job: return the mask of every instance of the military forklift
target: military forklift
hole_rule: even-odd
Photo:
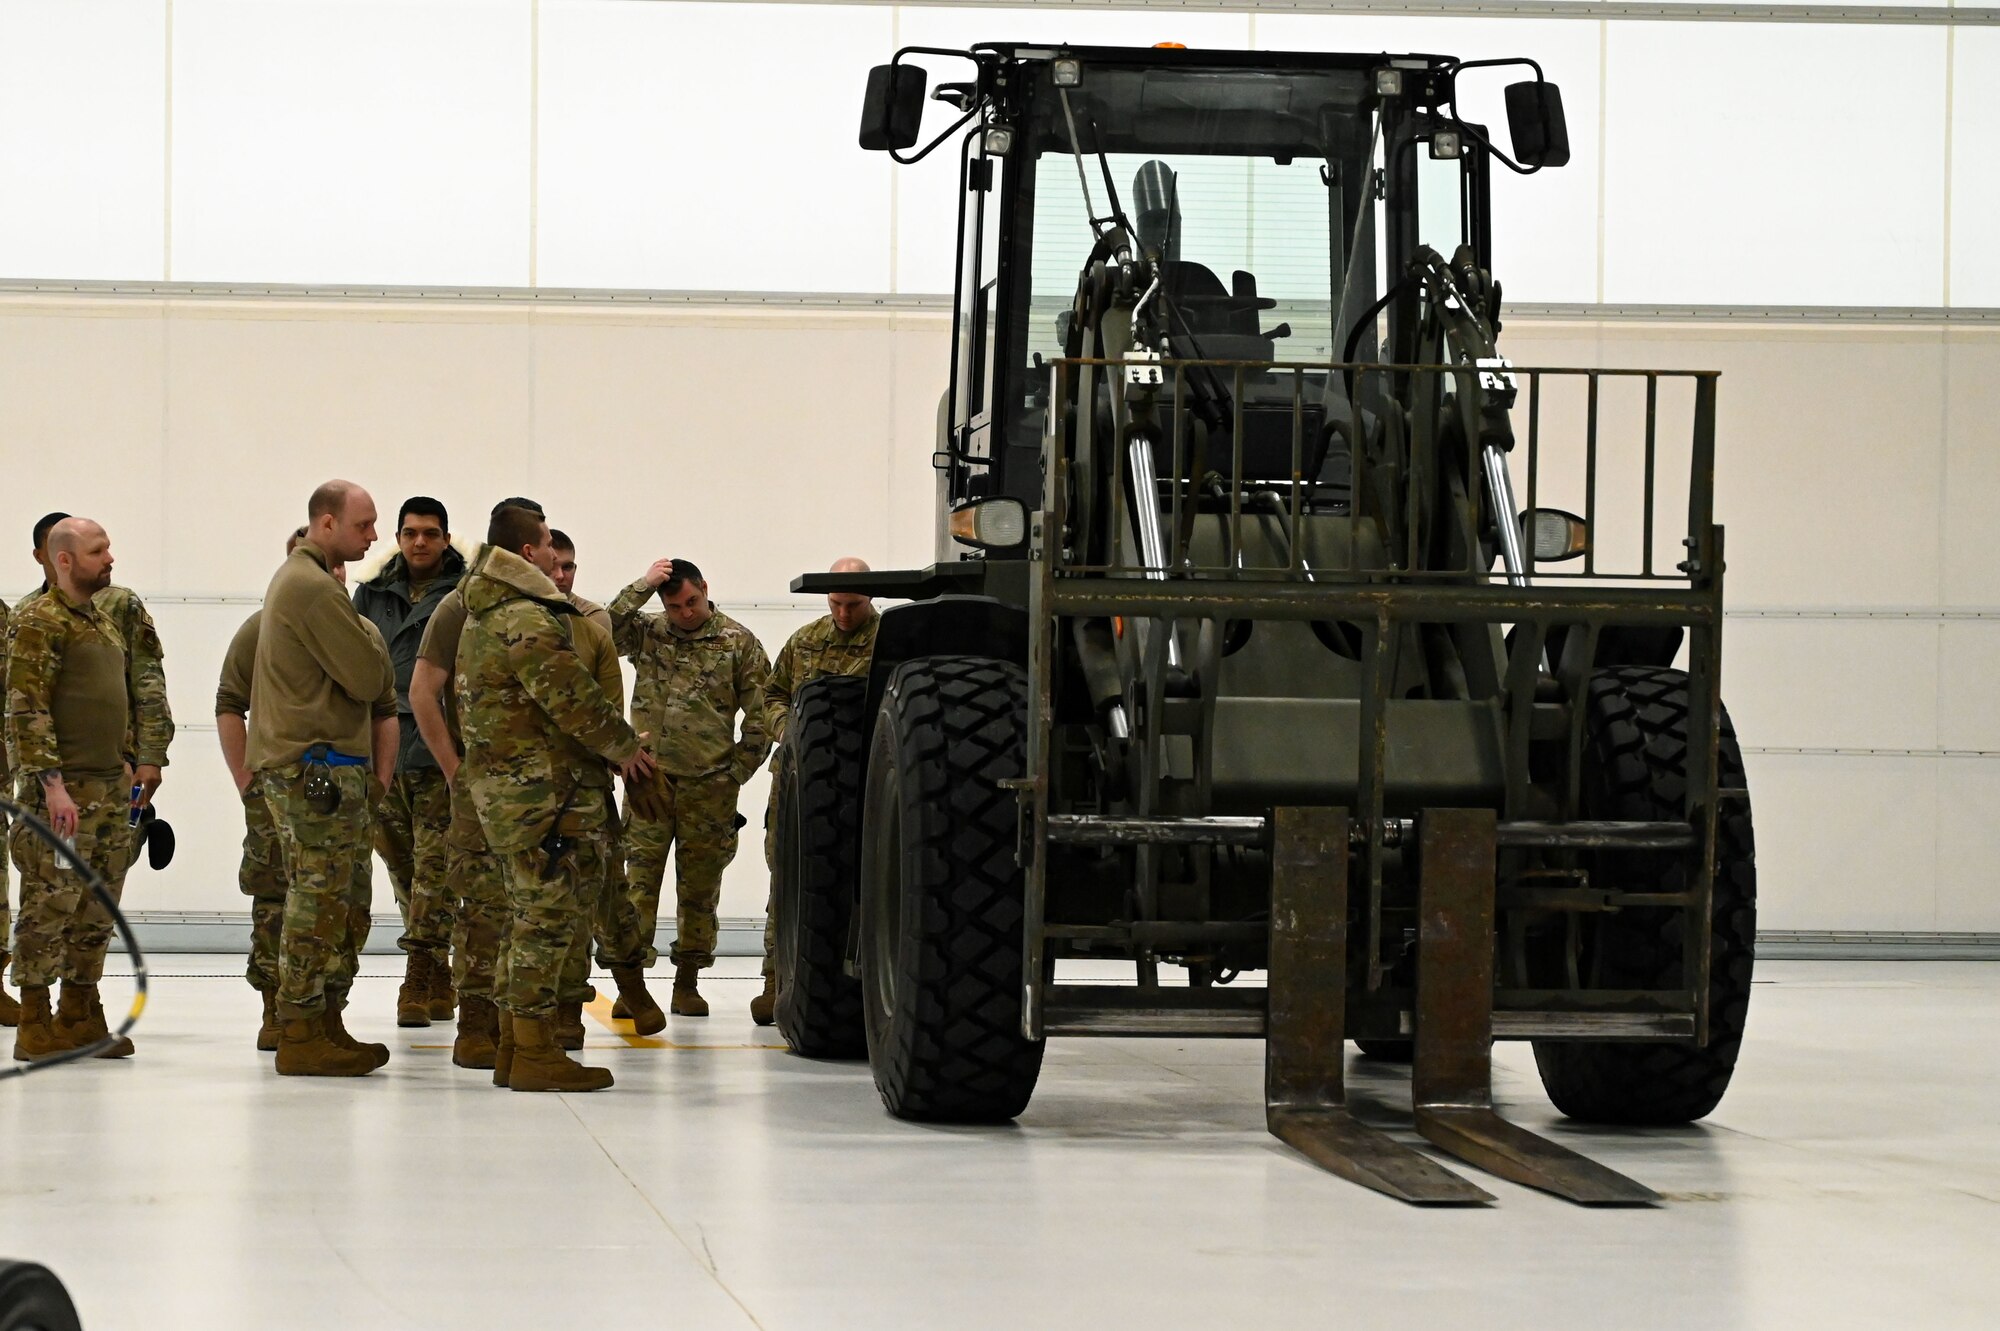
[[[800,576],[792,588],[889,597],[868,677],[821,679],[800,689],[779,770],[777,1023],[799,1055],[867,1058],[888,1111],[907,1120],[998,1124],[1028,1106],[1049,1036],[1263,1037],[1269,1131],[1327,1169],[1414,1204],[1487,1204],[1485,1189],[1348,1111],[1345,1048],[1409,1063],[1417,1133],[1445,1154],[1586,1205],[1648,1205],[1655,1192],[1498,1115],[1491,1094],[1491,1042],[1527,1039],[1555,1107],[1589,1124],[1683,1124],[1713,1111],[1732,1077],[1751,990],[1755,884],[1750,807],[1739,748],[1719,695],[1724,533],[1712,520],[1715,375],[1704,372],[1514,367],[1495,347],[1503,313],[1490,206],[1492,173],[1559,169],[1570,151],[1559,90],[1532,60],[995,44],[957,51],[910,46],[868,75],[860,145],[908,164],[944,147],[958,154],[959,235],[950,374],[937,425],[937,561],[922,570]],[[1507,146],[1459,102],[1499,94]],[[926,91],[952,122],[924,139]],[[935,85],[920,59],[963,74]]]

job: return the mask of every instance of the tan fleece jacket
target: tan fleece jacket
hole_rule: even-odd
[[[321,742],[348,756],[367,759],[372,753],[371,722],[384,699],[393,714],[395,703],[394,676],[388,652],[378,632],[359,615],[341,584],[330,574],[328,557],[309,540],[301,541],[271,581],[265,597],[252,676],[247,761],[254,771],[294,764],[308,748]]]

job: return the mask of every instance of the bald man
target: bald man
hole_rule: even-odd
[[[308,500],[307,535],[295,545],[267,589],[253,659],[244,761],[260,785],[278,839],[286,890],[278,968],[276,1069],[281,1076],[364,1076],[389,1060],[386,1045],[358,1043],[346,1030],[342,1014],[365,940],[374,812],[394,771],[400,737],[393,665],[380,632],[357,612],[333,568],[361,559],[376,539],[374,501],[362,487],[337,479],[321,485]]]
[[[149,804],[162,781],[167,752],[176,732],[165,683],[164,652],[156,626],[141,599],[128,588],[112,583],[95,592],[93,602],[114,624],[124,641],[127,654],[127,686],[130,726],[128,762],[133,766],[133,783],[143,787],[141,804]],[[50,533],[71,515],[54,511],[35,522],[32,555],[42,574],[42,587],[23,598],[15,608],[17,614],[54,591],[54,569],[49,549]]]
[[[796,690],[812,680],[833,675],[862,676],[868,673],[879,620],[871,598],[847,593],[832,593],[827,596],[829,613],[800,628],[786,642],[771,670],[765,692],[765,710],[774,743],[771,769],[776,773]],[[774,964],[776,882],[767,898],[767,920],[764,938],[763,991],[750,1002],[751,1015],[759,1026],[773,1022],[776,991]],[[766,818],[765,855],[768,869],[775,872],[775,852],[779,813],[780,781],[772,780]],[[871,570],[860,558],[848,557],[835,561],[830,573],[863,573]]]
[[[6,741],[21,803],[33,809],[103,880],[116,899],[131,857],[128,668],[127,645],[117,625],[92,598],[109,586],[114,562],[107,533],[92,520],[68,516],[52,524],[46,536],[50,592],[27,602],[12,624],[6,676]],[[76,872],[23,824],[10,829],[10,849],[23,878],[14,970],[23,995],[13,1057],[26,1062],[41,1059],[103,1039],[109,1032],[97,990],[112,929],[110,916]],[[131,1040],[122,1038],[98,1056],[121,1059],[135,1052]],[[60,1009],[51,1010],[50,987],[61,979]]]

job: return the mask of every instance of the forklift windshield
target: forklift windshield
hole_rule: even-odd
[[[1015,260],[1030,272],[1029,320],[1020,360],[1061,355],[1063,322],[1096,236],[1092,223],[1119,211],[1131,222],[1141,246],[1165,260],[1165,294],[1181,316],[1170,321],[1173,354],[1196,359],[1337,360],[1334,311],[1361,192],[1373,153],[1374,119],[1364,70],[1313,70],[1282,75],[1208,69],[1121,68],[1084,63],[1075,88],[1037,88],[1027,140],[1036,152],[1023,192],[1032,196],[1032,225],[1015,234]],[[1365,286],[1373,293],[1373,244],[1361,249]]]

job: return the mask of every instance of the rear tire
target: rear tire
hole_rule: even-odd
[[[44,1266],[24,1262],[0,1261],[0,1331],[80,1331],[80,1321],[71,1298],[58,1278]]]
[[[1574,1119],[1606,1124],[1661,1125],[1693,1122],[1714,1111],[1726,1091],[1739,1053],[1751,991],[1756,915],[1755,853],[1748,795],[1719,801],[1710,929],[1709,1044],[1536,1042],[1534,1051],[1544,1087],[1558,1109]],[[1689,746],[1687,675],[1675,669],[1630,666],[1606,669],[1593,678],[1588,689],[1583,784],[1585,818],[1670,821],[1683,816]],[[1605,988],[1674,989],[1683,985],[1679,912],[1664,908],[1634,908],[1597,917],[1585,939],[1580,970]],[[1650,893],[1685,889],[1689,857],[1670,852],[1601,853],[1591,865],[1592,881]],[[1719,718],[1717,786],[1746,790],[1745,770],[1733,726],[1724,710]]]
[[[883,1103],[900,1119],[991,1124],[1012,1119],[1026,1107],[1038,1078],[1044,1044],[1022,1036],[1024,872],[1016,861],[1019,804],[1013,791],[998,784],[1025,772],[1027,676],[1019,666],[986,658],[939,656],[906,662],[890,677],[876,721],[868,769],[861,868],[861,984],[870,1062]]]
[[[776,853],[778,919],[773,961],[779,990],[774,1008],[776,1025],[794,1052],[813,1058],[856,1059],[866,1054],[860,985],[844,968],[857,888],[864,758],[866,678],[830,675],[806,683],[796,694],[779,773],[782,788]]]

